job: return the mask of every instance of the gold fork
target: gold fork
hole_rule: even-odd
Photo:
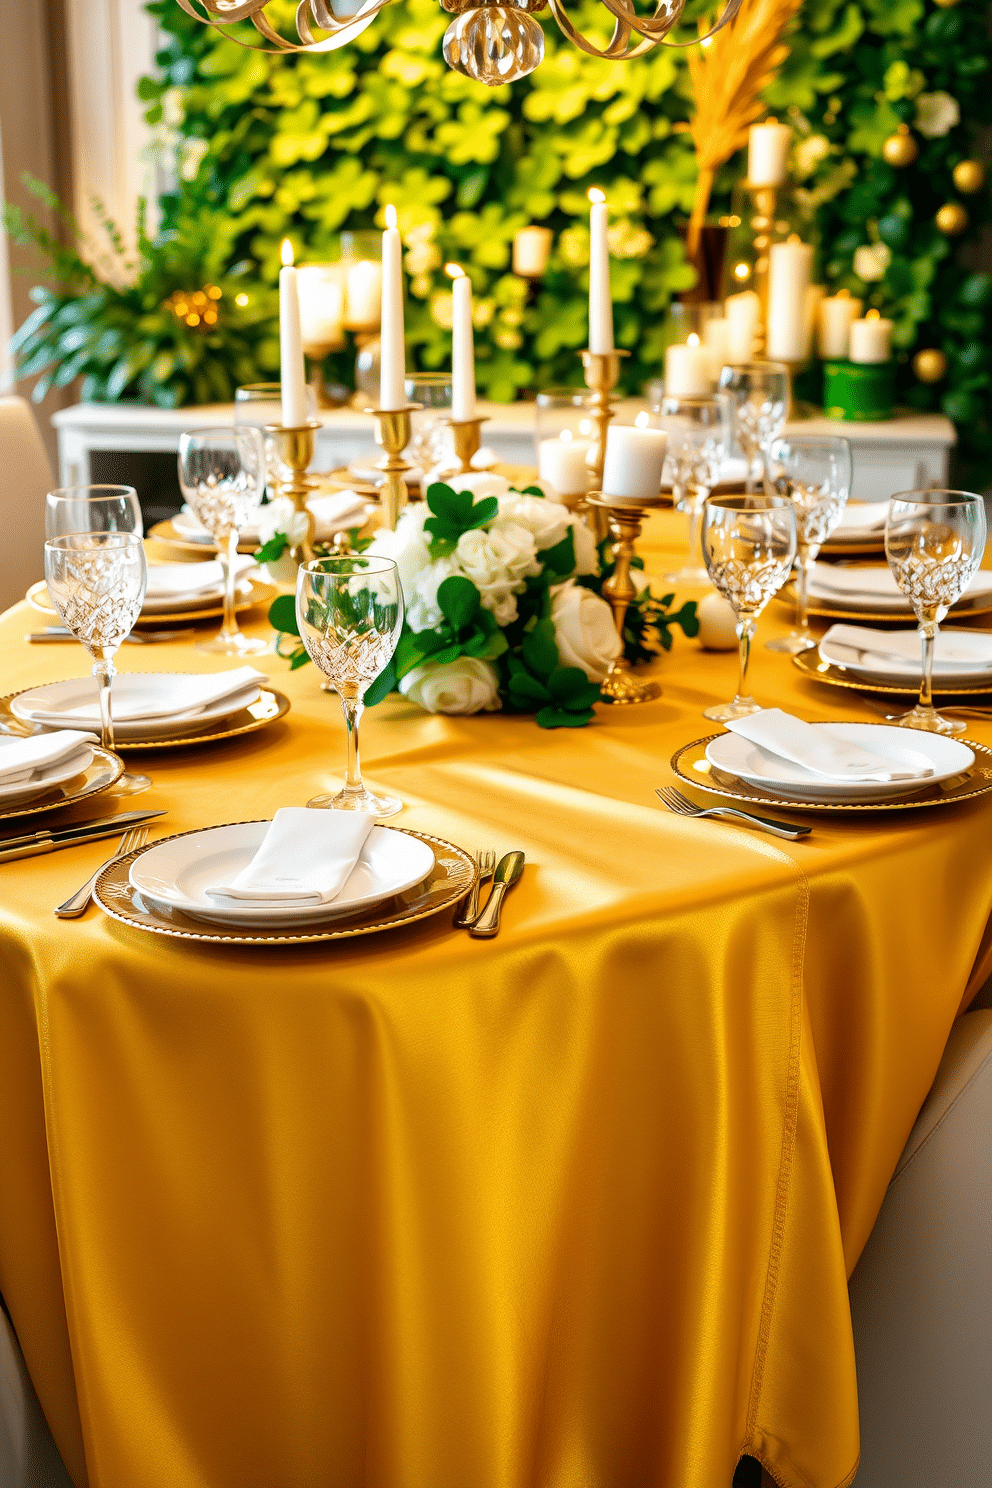
[[[496,852],[476,851],[475,858],[479,871],[477,880],[464,904],[463,908],[457,913],[453,923],[455,928],[469,928],[479,916],[479,898],[482,884],[492,878],[496,865]]]
[[[130,828],[122,837],[115,853],[103,863],[99,867],[80,889],[54,911],[55,915],[61,919],[69,919],[81,917],[89,905],[96,881],[105,868],[132,852],[144,846],[149,834],[149,828],[145,826]]]

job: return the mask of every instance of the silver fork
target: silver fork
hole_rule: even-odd
[[[466,900],[463,907],[456,915],[453,922],[455,928],[468,928],[473,925],[479,914],[479,902],[481,885],[493,877],[497,861],[495,852],[476,851],[475,858],[479,871],[477,880]]]
[[[792,841],[800,840],[808,836],[812,830],[809,826],[788,825],[728,807],[722,806],[707,808],[698,807],[688,798],[675,789],[665,787],[656,789],[656,794],[673,813],[685,816],[706,818],[713,817],[740,821],[776,836]]]
[[[953,705],[942,706],[935,703],[938,712],[945,713],[987,721],[992,721],[992,706],[984,707],[979,706]],[[904,716],[911,709],[904,709],[900,712],[894,713],[887,711],[892,704],[881,704],[863,700],[870,709],[888,721],[894,721]]]
[[[61,919],[71,919],[81,917],[89,905],[95,884],[100,874],[109,866],[123,857],[145,845],[149,834],[149,829],[146,825],[129,829],[123,836],[115,853],[103,863],[99,867],[81,888],[67,900],[55,909],[54,914]]]

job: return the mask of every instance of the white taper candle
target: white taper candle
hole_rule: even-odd
[[[282,264],[279,281],[280,303],[280,361],[282,416],[284,427],[301,427],[306,420],[305,385],[305,369],[302,342],[298,291],[297,272],[293,266],[293,252],[291,244],[287,238],[282,245]]]
[[[385,411],[397,410],[405,407],[407,402],[405,391],[405,355],[402,270],[402,248],[395,207],[389,205],[385,210],[386,225],[382,241],[382,285],[380,363],[380,408]]]
[[[589,319],[589,350],[598,356],[614,352],[613,314],[610,290],[608,241],[608,211],[604,195],[595,187],[588,192],[591,203],[590,220]]]
[[[475,384],[471,281],[458,265],[448,265],[447,270],[453,279],[452,368],[452,391],[451,418],[455,423],[475,419],[476,388]]]

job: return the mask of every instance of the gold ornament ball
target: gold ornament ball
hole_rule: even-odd
[[[955,188],[964,194],[973,194],[979,192],[985,184],[986,176],[985,168],[982,163],[976,160],[965,160],[958,163],[954,168],[952,175]]]
[[[915,355],[912,362],[912,368],[915,375],[920,382],[927,384],[934,384],[941,381],[946,375],[948,368],[948,359],[942,351],[935,349],[924,349]]]
[[[919,145],[904,124],[897,132],[886,139],[883,145],[882,154],[886,162],[895,168],[903,168],[912,164],[919,155]]]
[[[947,203],[938,210],[935,220],[939,231],[946,236],[951,237],[957,236],[965,231],[969,223],[969,216],[964,207],[957,203]]]
[[[950,9],[959,3],[959,0],[934,0],[934,3],[940,8]]]

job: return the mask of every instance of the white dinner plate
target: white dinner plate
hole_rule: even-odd
[[[210,923],[242,927],[302,926],[354,914],[401,894],[426,879],[434,865],[434,852],[420,839],[386,827],[373,826],[354,869],[336,899],[327,905],[292,905],[284,903],[239,902],[220,903],[207,896],[207,887],[228,883],[249,864],[271,825],[265,821],[215,827],[169,840],[141,854],[132,864],[129,881],[141,897],[157,907],[169,908]]]
[[[922,650],[920,636],[917,630],[881,632],[850,626],[833,626],[821,640],[818,648],[821,659],[860,678],[888,683],[907,681],[919,684],[922,676]],[[978,658],[992,646],[992,633],[956,629],[938,632],[932,679],[951,685],[957,683],[970,687],[986,682],[992,691],[992,654],[987,661],[975,660],[970,663],[964,659],[971,647]],[[962,659],[948,661],[947,652]]]
[[[852,612],[905,614],[910,617],[913,612],[909,601],[900,589],[888,565],[827,566],[820,564],[814,566],[809,585],[809,597],[814,603]],[[958,604],[966,607],[992,598],[992,571],[980,570],[973,577]]]
[[[946,736],[880,724],[820,723],[812,726],[910,768],[925,763],[932,767],[933,773],[908,782],[844,783],[826,780],[731,732],[715,737],[706,748],[706,758],[713,767],[764,790],[790,799],[829,802],[862,802],[899,799],[958,775],[974,763],[974,753],[966,744]]]
[[[11,806],[21,801],[26,802],[35,796],[43,794],[54,787],[74,778],[88,769],[94,758],[93,750],[83,743],[71,756],[36,773],[31,779],[9,784],[0,783],[0,805]]]
[[[260,695],[261,683],[253,683],[236,693],[206,705],[198,711],[136,720],[114,719],[114,735],[121,743],[177,737],[185,733],[194,733],[251,705]],[[45,721],[42,726],[49,727],[93,729],[92,719],[74,717],[74,710],[93,706],[97,700],[97,683],[91,676],[46,684],[18,694],[11,701],[11,712],[27,724],[37,722],[31,715],[37,710],[59,715],[59,723]],[[174,684],[173,674],[127,673],[115,676],[112,696],[138,698],[154,693],[157,677]]]

